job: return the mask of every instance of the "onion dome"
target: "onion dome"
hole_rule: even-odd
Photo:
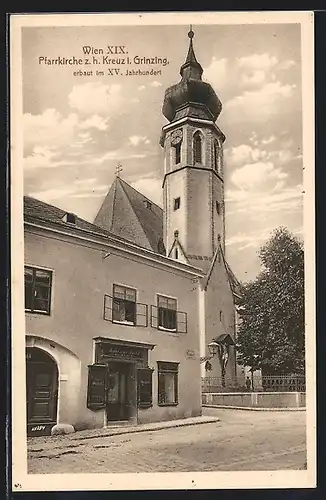
[[[193,43],[194,32],[190,29],[188,36],[190,40],[188,52],[186,59],[180,70],[181,79],[179,83],[168,88],[165,93],[164,101],[162,111],[164,115],[170,122],[185,116],[189,116],[212,119],[215,121],[221,112],[222,104],[210,84],[201,80],[203,69],[197,60],[194,52]],[[181,109],[184,112],[180,113]]]

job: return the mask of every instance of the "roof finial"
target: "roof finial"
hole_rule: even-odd
[[[192,29],[192,25],[190,25],[190,29],[188,33],[188,36],[191,40],[194,36],[194,33]]]
[[[123,168],[121,163],[119,161],[116,167],[116,177],[120,177],[120,172],[122,172]]]
[[[189,47],[185,63],[181,66],[180,71],[181,76],[185,79],[189,79],[188,78],[200,80],[203,70],[201,66],[196,59],[193,46],[193,41],[194,33],[191,25],[190,25],[188,34],[189,42]]]

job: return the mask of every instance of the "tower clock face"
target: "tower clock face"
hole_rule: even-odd
[[[182,141],[183,135],[182,129],[177,129],[179,130],[175,130],[171,135],[171,144],[175,146],[176,145],[180,143]]]

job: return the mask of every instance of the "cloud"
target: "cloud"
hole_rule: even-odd
[[[264,137],[261,142],[262,142],[263,145],[271,144],[271,143],[275,142],[276,138],[275,135],[273,135],[265,139]]]
[[[281,116],[282,107],[286,105],[286,101],[294,95],[295,85],[286,84],[282,85],[280,81],[269,82],[260,89],[258,90],[248,90],[226,102],[224,109],[224,113],[231,113],[234,121],[262,122],[266,122],[271,116],[280,114]]]
[[[151,143],[150,142],[147,136],[143,136],[133,135],[129,137],[129,143],[133,146],[137,146],[142,143],[147,144]]]
[[[226,192],[226,202],[230,208],[227,211],[228,216],[241,213],[246,214],[247,221],[251,219],[249,218],[256,215],[266,217],[266,213],[292,211],[292,212],[302,208],[303,199],[302,190],[302,184],[297,184],[299,185],[288,187],[281,185],[276,189],[268,191],[262,191],[252,192],[244,190],[235,190],[231,189]]]
[[[291,68],[296,66],[296,62],[293,60],[284,60],[277,65],[277,69],[280,70],[287,70]]]
[[[227,66],[228,62],[227,58],[218,59],[215,57],[213,57],[209,66],[204,68],[203,79],[208,81],[214,88],[219,89],[224,88],[228,83],[228,77]]]
[[[250,55],[239,58],[237,58],[237,63],[239,67],[248,70],[253,70],[270,71],[274,67],[275,67],[279,60],[274,56],[269,55],[271,54],[266,53],[260,54],[255,53]]]
[[[47,147],[40,146],[36,146],[33,150],[32,154],[28,156],[24,159],[24,168],[27,170],[42,168],[52,168],[64,165],[68,165],[75,164],[75,161],[64,159],[60,153],[56,151],[54,151]]]
[[[240,85],[243,87],[258,87],[262,85],[266,80],[266,73],[262,70],[256,70],[249,73],[245,73],[241,76]]]
[[[71,186],[66,186],[62,185],[55,188],[52,188],[45,190],[33,192],[30,192],[29,195],[42,201],[48,202],[50,203],[52,202],[60,199],[69,196],[75,192],[75,187]]]
[[[104,85],[98,82],[89,82],[82,84],[73,86],[72,90],[68,97],[70,107],[79,111],[80,113],[88,115],[109,115],[115,112],[118,112],[125,99],[121,94],[121,85],[116,84],[108,85]]]
[[[232,236],[226,239],[226,246],[231,246],[235,245],[238,247],[237,250],[240,251],[245,249],[251,247],[257,248],[261,246],[263,242],[267,241],[275,228],[274,227],[270,227],[263,230],[258,231],[248,232],[245,233],[241,231],[236,233]]]
[[[74,135],[78,126],[78,115],[74,113],[69,114],[67,117],[63,117],[57,110],[51,108],[45,110],[42,114],[34,115],[28,113],[23,115],[23,127],[24,143],[26,147],[37,144],[38,145],[45,145],[55,147],[60,147],[72,141]]]
[[[259,185],[266,183],[271,179],[275,179],[279,180],[287,178],[287,173],[282,172],[280,168],[275,168],[271,162],[256,162],[258,163],[247,164],[240,168],[235,170],[231,176],[231,180],[237,187],[242,188],[247,188],[251,189]]]
[[[162,83],[157,81],[153,81],[149,84],[154,87],[158,87],[162,86]]]
[[[109,118],[104,118],[98,115],[92,115],[91,117],[85,120],[80,123],[79,128],[84,129],[94,128],[103,131],[108,129],[108,124]]]
[[[138,86],[137,90],[140,91],[142,91],[146,89],[146,86],[145,85],[142,85]]]
[[[81,186],[88,186],[94,184],[96,184],[97,180],[94,176],[93,178],[80,179],[76,179],[75,182],[76,185]]]

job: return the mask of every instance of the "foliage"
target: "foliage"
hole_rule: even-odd
[[[240,362],[245,365],[251,367],[251,370],[262,369],[264,373],[276,374],[297,373],[303,372],[304,368],[304,253],[302,243],[285,228],[281,227],[274,231],[268,242],[260,249],[259,254],[263,268],[255,280],[243,286],[243,293],[239,303],[239,313],[241,322],[237,339],[237,348]]]

